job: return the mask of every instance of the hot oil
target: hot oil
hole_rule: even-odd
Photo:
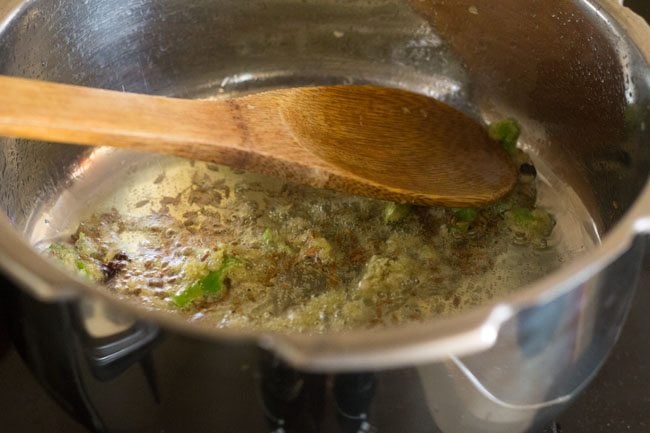
[[[513,241],[502,221],[483,221],[476,233],[453,232],[455,217],[452,210],[412,208],[402,220],[387,222],[385,212],[387,203],[288,185],[278,180],[254,174],[234,172],[228,168],[158,156],[142,156],[101,149],[89,157],[92,169],[80,174],[72,185],[35,220],[31,238],[44,248],[55,240],[66,242],[84,232],[101,261],[108,263],[119,253],[129,257],[105,285],[120,298],[179,314],[211,326],[232,326],[320,332],[353,328],[390,325],[455,313],[499,297],[544,276],[597,242],[597,235],[578,199],[540,174],[537,179],[537,203],[555,216],[556,226],[543,247]],[[223,294],[203,297],[182,308],[174,303],[174,297],[219,264],[225,254],[238,257],[240,264],[230,274]]]

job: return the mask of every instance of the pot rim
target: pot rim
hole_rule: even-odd
[[[636,236],[650,232],[650,182],[647,182],[634,204],[604,238],[601,244],[556,271],[497,300],[456,315],[392,328],[353,331],[313,335],[227,329],[215,329],[190,323],[182,317],[159,311],[150,311],[132,303],[119,300],[95,285],[89,284],[79,277],[66,272],[51,260],[37,253],[13,227],[6,215],[0,214],[0,268],[27,292],[39,299],[51,302],[70,300],[88,296],[145,321],[150,321],[184,335],[219,341],[256,342],[265,348],[273,351],[294,366],[311,371],[351,371],[398,367],[410,364],[443,360],[451,356],[464,356],[488,349],[495,344],[502,324],[512,318],[522,309],[545,304],[570,291],[614,261],[628,250]],[[650,64],[650,28],[643,19],[615,0],[599,0],[598,6],[585,2],[606,22],[610,18],[626,29],[627,34]],[[18,11],[1,8],[0,12],[9,17]],[[22,6],[26,3],[14,0],[12,4]]]

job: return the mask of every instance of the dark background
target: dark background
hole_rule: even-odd
[[[571,407],[558,421],[559,430],[563,433],[650,433],[650,312],[650,287],[640,287],[631,313],[620,340],[600,374]],[[0,432],[21,433],[88,433],[60,409],[34,380],[9,342],[3,323],[4,316],[0,308]],[[650,20],[650,0],[630,0],[625,3]],[[642,281],[650,281],[650,259],[645,263]]]

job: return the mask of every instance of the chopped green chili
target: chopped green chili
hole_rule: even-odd
[[[549,236],[555,224],[555,222],[549,213],[541,209],[513,208],[505,214],[506,220],[513,231],[522,233],[530,238],[539,238]]]
[[[478,215],[478,213],[476,209],[470,208],[460,208],[462,209],[457,209],[454,213],[455,216],[459,221],[470,222],[474,221]]]
[[[411,206],[408,205],[391,202],[387,204],[384,210],[384,221],[387,223],[396,223],[401,221],[409,215],[411,211]]]
[[[266,228],[263,233],[263,240],[268,244],[272,244],[274,240],[275,237],[273,232],[274,231],[269,228]]]
[[[488,131],[491,138],[501,143],[503,147],[510,155],[514,154],[521,131],[521,129],[517,121],[513,119],[506,119],[501,121],[495,122],[490,125]]]
[[[229,270],[230,270],[236,265],[240,263],[239,259],[232,257],[226,257],[219,268],[215,271],[210,272],[202,278],[196,281],[172,297],[173,303],[177,306],[183,308],[189,305],[190,303],[204,295],[219,295],[223,292],[225,279]]]
[[[49,253],[61,263],[69,269],[76,270],[81,275],[95,281],[100,281],[103,275],[100,268],[94,263],[92,258],[86,258],[79,253],[74,247],[57,243],[53,243],[48,246]]]

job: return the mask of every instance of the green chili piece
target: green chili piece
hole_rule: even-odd
[[[460,208],[462,209],[457,209],[454,213],[455,216],[459,221],[470,222],[474,221],[478,215],[478,213],[476,209],[470,208]]]
[[[197,281],[186,288],[172,297],[172,300],[176,306],[183,308],[189,305],[193,301],[203,295],[203,293],[200,282]]]
[[[225,257],[220,267],[215,271],[209,272],[207,275],[191,284],[185,289],[181,291],[172,297],[172,301],[179,307],[183,308],[187,306],[193,301],[206,294],[217,295],[223,291],[223,283],[227,273],[231,269],[240,262],[237,258],[231,257]]]
[[[409,215],[411,211],[411,206],[408,205],[391,202],[387,204],[384,210],[384,221],[387,223],[396,223],[401,221]]]
[[[78,262],[80,262],[80,258],[77,252],[71,247],[63,244],[54,243],[48,246],[49,253],[63,264],[69,268],[81,270]]]
[[[87,272],[88,272],[86,263],[85,263],[81,260],[76,260],[76,265],[77,269],[83,273],[87,274]]]
[[[264,231],[262,236],[264,240],[267,244],[272,244],[274,240],[275,237],[273,232],[270,228],[266,228]]]
[[[488,133],[491,138],[501,143],[504,149],[511,155],[513,155],[516,149],[517,142],[521,133],[521,129],[517,121],[513,119],[505,119],[505,120],[493,123],[489,126]]]
[[[553,229],[555,222],[551,215],[547,212],[541,209],[513,208],[505,214],[506,220],[513,230],[524,233],[531,238],[542,238],[550,235]]]

